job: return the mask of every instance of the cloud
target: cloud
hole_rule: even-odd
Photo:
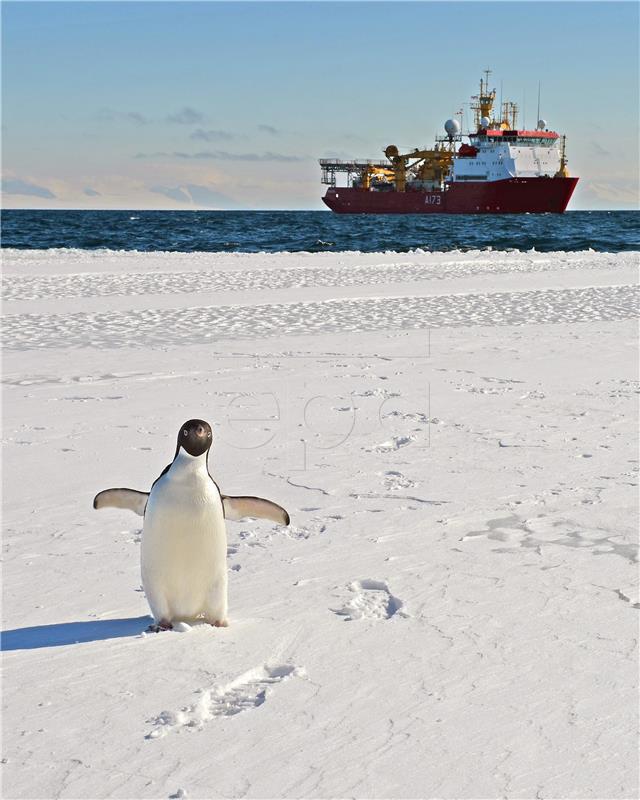
[[[305,161],[304,157],[292,155],[276,153],[268,151],[263,153],[231,153],[224,151],[215,151],[211,156],[220,160],[239,161],[266,161],[289,162],[296,162]]]
[[[189,192],[194,203],[200,206],[209,206],[218,207],[222,205],[229,205],[231,202],[230,198],[223,194],[206,186],[191,184],[187,184],[186,188]]]
[[[597,156],[609,156],[611,152],[602,147],[596,140],[591,140],[590,143],[591,151]]]
[[[163,195],[175,201],[183,203],[191,203],[191,197],[182,188],[178,187],[173,188],[169,187],[156,186],[154,187],[150,187],[150,191],[154,193]]]
[[[640,197],[637,180],[628,179],[612,179],[614,180],[594,181],[585,181],[581,189],[582,194],[593,200],[616,204],[622,203],[637,206],[640,201]]]
[[[2,192],[6,194],[12,194],[33,196],[48,199],[55,199],[56,195],[51,192],[48,188],[37,185],[30,182],[19,179],[2,179]]]
[[[167,116],[167,121],[171,123],[189,125],[203,123],[206,118],[204,113],[190,107],[185,106],[179,111]]]
[[[320,157],[329,159],[346,160],[351,160],[355,157],[350,153],[345,151],[331,150],[327,150],[322,153]]]
[[[213,160],[234,161],[263,162],[273,161],[280,162],[299,162],[308,160],[306,157],[276,153],[268,151],[263,153],[233,153],[221,150],[214,151],[203,151],[192,153],[177,151],[170,152],[162,151],[151,153],[137,153],[133,158],[140,159],[167,158],[176,159]]]
[[[233,205],[233,201],[227,196],[207,186],[196,184],[187,184],[175,187],[157,186],[151,187],[150,191],[154,193],[163,195],[172,200],[182,203],[193,204],[200,207],[211,208],[227,207]]]
[[[278,135],[282,132],[280,130],[272,126],[264,124],[261,124],[257,126],[259,130],[268,133],[272,135]]]
[[[99,192],[89,187],[85,187],[83,191],[84,194],[90,197],[100,196]]]
[[[190,135],[190,139],[195,140],[200,140],[208,142],[223,140],[231,140],[239,137],[238,135],[224,130],[205,130],[201,128],[194,130]]]
[[[108,108],[103,108],[97,113],[96,118],[100,121],[122,121],[132,123],[139,126],[148,124],[150,121],[146,116],[139,112],[135,111],[119,111]]]

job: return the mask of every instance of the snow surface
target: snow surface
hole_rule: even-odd
[[[4,413],[3,796],[7,798],[298,798],[631,798],[637,796],[637,488],[636,253],[187,254],[4,250]],[[229,522],[230,628],[180,625],[180,630],[146,635],[149,616],[139,577],[140,518],[120,510],[92,511],[93,494],[112,485],[146,490],[173,455],[175,434],[183,420],[198,416],[213,423],[215,439],[210,468],[224,492],[265,496],[287,507],[293,523],[285,529],[264,521]]]

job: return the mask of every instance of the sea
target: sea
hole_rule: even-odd
[[[196,252],[332,252],[343,251],[384,252],[475,250],[597,251],[614,252],[640,249],[640,211],[569,211],[564,214],[478,215],[337,215],[327,211],[191,211],[3,210],[0,244],[4,248],[37,249],[63,248],[108,250]]]

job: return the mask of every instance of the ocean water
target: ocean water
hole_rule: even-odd
[[[154,251],[266,252],[335,251],[354,250],[366,252],[423,250],[438,251],[483,249],[508,250],[569,251],[590,250],[612,252],[640,249],[640,211],[574,211],[559,215],[369,215],[345,216],[323,211],[53,211],[4,210],[2,214],[2,247],[29,249],[67,248]]]

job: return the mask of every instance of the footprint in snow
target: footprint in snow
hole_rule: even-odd
[[[364,579],[359,581],[354,581],[348,587],[352,594],[348,602],[340,609],[334,611],[337,615],[345,617],[345,621],[352,621],[362,619],[389,619],[399,613],[400,616],[408,616],[403,609],[403,601],[391,593],[386,582],[369,579]]]
[[[121,532],[124,534],[129,536],[130,538],[126,539],[126,542],[132,544],[140,544],[142,540],[142,529],[125,530]]]
[[[316,517],[311,519],[308,523],[298,526],[292,524],[286,528],[284,535],[293,539],[305,540],[317,535],[324,534],[327,530],[327,522],[322,518]],[[343,518],[337,515],[326,519],[340,519]]]
[[[177,712],[163,711],[151,721],[154,727],[144,738],[153,739],[165,736],[173,730],[177,730],[183,727],[202,729],[203,725],[217,718],[230,717],[257,708],[264,704],[270,695],[273,686],[287,680],[293,676],[304,677],[304,670],[291,664],[284,664],[273,666],[261,666],[248,671],[226,685],[219,685],[212,689],[200,690],[200,697],[197,702]]]
[[[397,436],[387,441],[368,449],[368,452],[386,453],[395,451],[410,444],[416,440],[414,436],[408,435],[410,436]]]
[[[384,485],[386,489],[391,491],[408,488],[412,488],[416,486],[415,482],[408,478],[400,472],[395,470],[390,470],[384,473]]]

